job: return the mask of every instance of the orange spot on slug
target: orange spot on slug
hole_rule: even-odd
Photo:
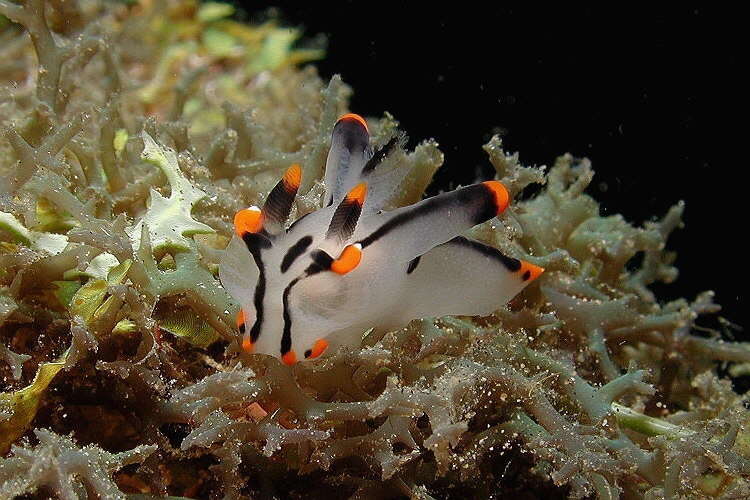
[[[313,347],[309,356],[310,359],[316,358],[322,354],[328,348],[329,344],[325,339],[317,339]]]
[[[346,197],[346,201],[350,203],[355,202],[361,206],[363,205],[366,198],[367,192],[367,182],[363,182],[358,184],[353,188],[349,192]]]
[[[261,211],[258,207],[254,206],[247,209],[241,210],[235,214],[234,221],[235,231],[238,236],[241,237],[246,233],[257,233],[263,228],[263,216]]]
[[[359,122],[368,132],[369,134],[369,129],[366,122],[364,118],[357,114],[352,113],[348,113],[341,116],[338,121],[353,120]]]
[[[362,254],[361,245],[358,243],[351,245],[347,245],[342,252],[338,259],[333,261],[330,269],[338,274],[347,274],[358,266],[361,260]]]
[[[544,268],[537,266],[526,261],[521,261],[521,267],[519,271],[524,281],[532,281],[539,277],[544,271]]]
[[[282,355],[282,359],[283,363],[290,366],[295,364],[297,361],[296,355],[295,351],[292,350]]]
[[[240,309],[237,314],[236,317],[236,325],[238,329],[241,329],[245,322],[244,310]]]
[[[500,181],[487,181],[482,183],[493,193],[498,215],[505,211],[510,202],[510,195],[506,187]]]
[[[296,192],[300,185],[301,181],[301,168],[299,164],[292,164],[286,171],[283,177],[283,181],[287,190]]]

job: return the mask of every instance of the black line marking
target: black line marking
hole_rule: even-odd
[[[349,239],[354,232],[358,221],[362,211],[362,205],[356,200],[350,200],[346,196],[339,205],[333,215],[326,234],[326,240],[337,236],[341,242]]]
[[[251,233],[247,232],[242,234],[242,238],[248,250],[252,253],[263,249],[267,249],[271,247],[272,243],[268,236],[262,233]]]
[[[292,319],[289,310],[289,295],[293,286],[303,279],[329,269],[334,259],[325,251],[319,249],[311,253],[313,261],[303,274],[291,281],[284,290],[282,297],[284,326],[281,340],[280,351],[282,356],[291,350],[292,341],[291,336]]]
[[[410,274],[416,269],[419,264],[421,257],[422,256],[417,256],[417,257],[411,260],[408,265],[406,273]]]
[[[522,277],[523,281],[527,281],[531,276],[531,273],[528,269],[523,275]]]
[[[326,252],[319,249],[311,253],[311,257],[314,262],[306,269],[305,273],[307,276],[316,274],[320,272],[329,270],[332,264],[334,259]]]
[[[498,205],[497,193],[485,183],[481,183],[487,190],[490,194],[491,200],[492,198],[492,203],[491,203],[494,208],[494,214],[491,218],[497,216],[501,213],[501,208],[499,204]]]
[[[484,255],[501,262],[509,271],[514,272],[520,270],[522,264],[520,260],[506,256],[497,249],[491,246],[483,244],[483,243],[460,236],[450,239],[446,244],[455,244],[470,248],[483,254]]]
[[[309,358],[311,356],[312,352],[313,351],[309,349],[304,352],[304,356],[305,358]]]
[[[282,273],[286,272],[298,257],[304,253],[312,242],[313,238],[309,235],[300,238],[293,246],[290,246],[281,263],[280,269]]]
[[[273,223],[282,224],[286,221],[291,211],[292,206],[296,196],[298,186],[292,186],[286,183],[283,177],[275,186],[269,194],[265,202],[262,210],[266,219]]]
[[[247,247],[254,259],[255,263],[259,270],[259,274],[254,295],[254,304],[256,311],[256,319],[250,331],[251,342],[255,343],[260,334],[264,314],[263,303],[266,287],[265,269],[260,251],[264,248],[268,248],[272,245],[269,240],[263,236],[256,233],[244,233],[243,238]]]
[[[291,333],[292,319],[289,310],[289,296],[292,287],[302,280],[323,271],[330,269],[333,259],[328,253],[319,249],[311,253],[311,257],[313,261],[303,274],[291,281],[284,290],[282,298],[284,327],[282,335],[280,350],[282,356],[291,350]]]
[[[246,329],[245,323],[243,321],[239,326],[239,332],[243,334],[245,333]]]
[[[499,211],[499,208],[497,204],[494,191],[486,185],[482,183],[474,185],[483,190],[483,195],[478,195],[482,201],[479,209],[474,219],[474,224],[476,225],[491,219],[497,216]],[[470,188],[474,186],[469,186]]]
[[[283,314],[284,326],[281,340],[280,351],[282,356],[291,350],[292,341],[291,336],[292,319],[289,310],[289,296],[291,289],[301,278],[298,277],[291,281],[287,287],[284,290],[282,298],[283,304]]]
[[[334,127],[332,144],[338,136],[343,139],[344,149],[350,152],[356,151],[363,152],[365,148],[369,145],[369,134],[367,130],[361,122],[353,118],[346,118],[337,122]]]
[[[358,242],[365,248],[401,225],[432,212],[451,205],[457,205],[456,210],[468,210],[474,226],[492,218],[497,214],[494,196],[491,190],[483,184],[475,184],[424,200],[412,210],[403,212],[389,220],[364,239]]]
[[[362,170],[362,174],[364,175],[368,174],[378,166],[387,156],[393,149],[400,139],[396,136],[391,138],[383,147],[379,148],[367,162]]]

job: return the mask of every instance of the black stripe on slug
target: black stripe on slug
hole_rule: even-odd
[[[256,319],[250,331],[251,342],[255,343],[260,334],[263,321],[264,313],[263,303],[266,290],[266,286],[265,267],[262,259],[261,252],[263,248],[268,248],[272,245],[267,238],[257,233],[244,233],[243,238],[247,247],[253,257],[259,273],[254,294],[254,305],[256,312]]]
[[[401,225],[413,219],[426,214],[437,208],[438,204],[433,203],[431,204],[423,204],[410,211],[399,214],[386,222],[376,230],[364,239],[359,241],[363,248],[365,248],[384,236]]]
[[[446,244],[453,244],[467,247],[484,255],[500,262],[511,272],[516,272],[520,270],[522,265],[520,260],[506,256],[497,249],[493,247],[474,240],[469,239],[462,236],[458,236],[450,240]]]
[[[292,321],[289,304],[289,297],[292,287],[303,279],[323,271],[330,269],[333,259],[328,253],[319,249],[311,253],[313,261],[304,273],[291,281],[284,290],[282,296],[284,328],[283,328],[280,348],[280,352],[282,356],[291,350],[292,343],[291,336]],[[309,355],[304,356],[309,358]]]
[[[272,243],[266,233],[251,233],[247,232],[242,235],[242,238],[248,250],[252,255],[255,252],[260,252],[260,250],[267,249],[271,247]]]
[[[407,274],[411,274],[418,267],[421,257],[422,256],[417,256],[417,257],[411,260],[408,265],[406,272]]]
[[[382,147],[377,150],[373,155],[367,162],[362,170],[362,174],[364,175],[368,174],[376,168],[387,156],[393,150],[399,139],[398,137],[393,137]]]
[[[292,343],[291,334],[292,320],[289,305],[289,295],[293,286],[302,278],[298,277],[291,281],[288,286],[284,289],[282,298],[283,304],[283,315],[284,325],[281,339],[280,350],[282,356],[291,350]]]
[[[316,274],[320,272],[329,270],[330,269],[334,259],[326,252],[319,249],[310,253],[313,263],[306,269],[305,273],[307,276]]]
[[[464,189],[472,189],[471,197],[476,197],[478,202],[476,206],[477,210],[474,216],[474,224],[480,224],[497,216],[499,211],[498,205],[496,201],[494,192],[489,187],[483,183],[479,183]]]
[[[362,153],[369,145],[369,133],[366,127],[358,120],[351,118],[345,118],[337,121],[332,132],[332,144],[338,141],[342,141],[345,150],[350,153]]]
[[[309,234],[299,239],[295,244],[290,247],[282,260],[280,267],[281,272],[285,273],[299,256],[301,256],[307,249],[312,242],[313,238]]]
[[[269,194],[263,206],[263,212],[266,220],[276,224],[283,224],[289,216],[299,186],[288,183],[286,178],[282,178],[276,185]]]
[[[414,219],[444,208],[454,206],[454,210],[468,210],[472,221],[474,225],[484,222],[496,216],[497,210],[493,192],[482,183],[469,186],[428,198],[411,210],[403,212],[389,220],[368,236],[358,242],[365,248],[400,226]]]
[[[355,231],[358,221],[362,211],[362,205],[358,199],[351,199],[347,196],[342,201],[337,208],[333,215],[326,234],[326,239],[337,238],[342,242],[348,240]]]

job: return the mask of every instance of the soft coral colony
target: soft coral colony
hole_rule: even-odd
[[[695,323],[720,311],[711,294],[660,304],[648,286],[675,280],[674,255],[664,249],[669,234],[681,224],[682,204],[675,205],[661,220],[636,228],[619,216],[600,217],[598,204],[584,192],[594,173],[587,161],[563,156],[549,169],[523,167],[494,137],[485,147],[498,178],[422,200],[422,193],[444,158],[432,140],[408,152],[392,116],[365,121],[346,112],[349,90],[336,76],[325,86],[312,68],[296,66],[321,53],[294,48],[294,32],[269,23],[250,27],[231,20],[228,5],[181,2],[114,3],[0,0],[0,119],[4,134],[0,142],[0,373],[0,496],[141,498],[162,496],[248,498],[266,496],[455,498],[500,496],[520,491],[578,498],[740,498],[750,495],[748,417],[743,398],[717,371],[718,362],[739,377],[750,367],[750,348]],[[538,195],[519,201],[519,194],[530,184],[542,184]]]

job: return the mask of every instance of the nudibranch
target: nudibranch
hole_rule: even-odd
[[[380,210],[404,178],[398,168],[382,173],[377,167],[398,143],[395,137],[376,151],[371,147],[367,122],[356,114],[346,114],[335,123],[326,164],[324,207],[301,217],[285,229],[301,180],[301,166],[291,165],[260,208],[254,206],[238,212],[234,218],[235,234],[224,253],[219,272],[222,284],[241,305],[236,324],[243,335],[242,347],[246,351],[278,355],[285,364],[315,358],[341,344],[359,345],[363,332],[374,326],[383,329],[396,329],[417,318],[450,315],[487,315],[502,306],[544,271],[531,263],[503,255],[499,250],[462,236],[465,231],[502,213],[511,201],[508,191],[499,181],[486,181],[427,198],[415,204],[388,211]]]

